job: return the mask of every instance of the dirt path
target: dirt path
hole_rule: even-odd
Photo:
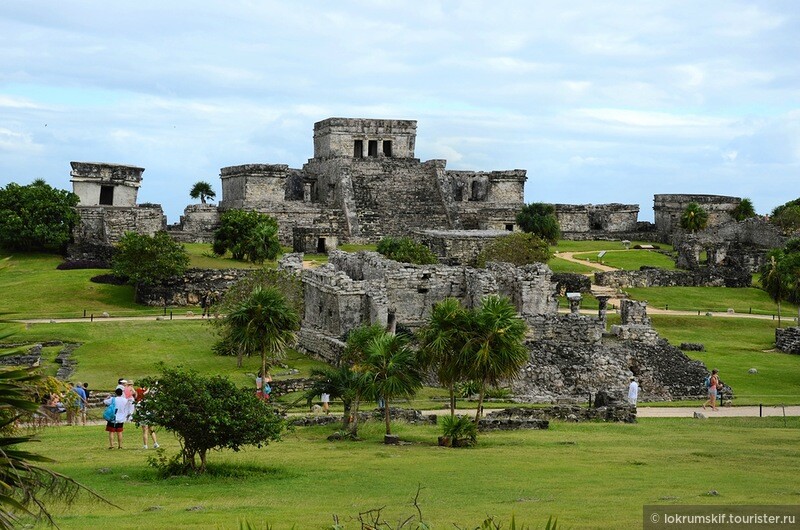
[[[780,417],[784,415],[784,409],[780,406],[763,406],[760,411],[759,406],[745,406],[719,407],[718,411],[704,410],[701,406],[691,407],[653,407],[641,406],[637,408],[637,418],[656,418],[693,417],[695,412],[703,413],[707,418],[728,417],[756,417],[763,416]],[[800,406],[793,405],[784,407],[786,417],[800,416]],[[422,415],[445,415],[449,413],[449,409],[423,410]],[[458,409],[455,414],[462,415],[475,415],[475,410],[467,409]],[[484,409],[486,414],[501,409]]]

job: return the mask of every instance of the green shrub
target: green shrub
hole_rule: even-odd
[[[189,262],[188,254],[182,245],[172,240],[166,232],[161,231],[151,236],[129,232],[122,237],[117,245],[112,264],[114,275],[128,278],[130,283],[137,285],[141,284],[150,285],[160,282],[170,277],[182,275],[188,266]]]
[[[274,260],[281,251],[278,235],[278,225],[275,219],[267,215],[256,212],[234,209],[222,213],[220,217],[220,225],[214,235],[213,252],[220,256],[230,251],[234,259],[245,260],[255,263],[262,263],[266,260]]]
[[[476,262],[479,267],[485,267],[486,263],[491,261],[511,263],[518,266],[526,265],[534,263],[546,263],[552,256],[547,242],[534,234],[526,233],[512,233],[506,236],[500,237],[488,244],[478,256]]]
[[[405,263],[410,263],[420,265],[439,263],[438,258],[425,245],[418,243],[407,237],[398,238],[386,237],[380,240],[377,246],[377,252],[392,260]]]
[[[0,188],[0,247],[25,251],[38,250],[61,252],[69,241],[72,229],[79,217],[74,208],[79,202],[78,196],[73,193],[53,188],[41,180],[37,180],[25,187],[11,182],[4,188]]]
[[[443,437],[449,439],[452,447],[471,447],[476,445],[477,441],[477,427],[474,421],[469,416],[454,416],[446,415],[442,421]]]
[[[560,237],[560,228],[558,220],[555,214],[555,209],[552,204],[540,203],[532,203],[523,207],[516,217],[516,221],[523,231],[537,236],[551,244],[555,245]]]

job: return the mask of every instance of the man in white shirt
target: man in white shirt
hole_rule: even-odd
[[[628,393],[628,400],[630,405],[636,406],[638,397],[639,386],[637,381],[635,377],[630,377],[630,383]]]

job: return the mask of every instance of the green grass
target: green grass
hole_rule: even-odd
[[[557,245],[551,247],[551,250],[563,252],[588,252],[605,250],[609,251],[614,250],[624,250],[625,248],[621,241],[583,241],[559,240]],[[642,241],[631,241],[630,247],[631,249],[636,245],[652,245],[660,247],[661,250],[672,251],[672,246],[668,244]]]
[[[628,270],[638,270],[643,266],[657,267],[665,269],[675,269],[675,263],[673,259],[661,252],[648,250],[621,250],[617,251],[608,251],[601,259],[596,252],[589,253],[573,254],[574,258],[602,264],[619,269]]]
[[[55,514],[60,528],[237,528],[244,519],[260,528],[268,521],[277,529],[328,527],[336,514],[349,529],[360,527],[351,519],[366,510],[384,507],[383,516],[394,522],[416,513],[411,502],[419,486],[419,502],[425,520],[436,529],[477,526],[490,513],[507,526],[513,514],[518,522],[542,529],[551,515],[565,528],[639,528],[643,504],[796,504],[800,494],[795,469],[800,452],[797,445],[800,420],[773,418],[726,418],[700,422],[690,419],[644,419],[634,425],[597,423],[575,424],[552,422],[550,430],[482,433],[477,448],[456,450],[436,447],[437,427],[394,424],[392,429],[410,444],[388,447],[381,444],[382,424],[374,421],[361,425],[364,441],[331,443],[324,439],[335,427],[299,428],[285,436],[284,441],[260,448],[210,453],[211,476],[158,479],[145,462],[152,451],[138,450],[141,432],[126,425],[124,451],[108,451],[103,427],[62,427],[46,430],[36,449],[59,460],[53,467],[85,484],[123,508],[119,510],[82,496],[74,506],[56,506]],[[178,451],[177,441],[162,432],[159,438],[169,455]],[[707,495],[715,489],[720,496]]]
[[[555,256],[549,260],[547,264],[553,272],[555,272],[585,274],[593,273],[597,271],[595,268],[566,260]]]
[[[751,313],[772,315],[777,313],[777,307],[766,292],[760,289],[754,288],[695,287],[652,287],[648,288],[624,288],[630,298],[648,301],[648,306],[663,309],[667,307],[671,310],[725,312],[730,308],[734,309],[736,313]],[[782,315],[788,320],[797,316],[797,306],[783,302],[782,307]]]
[[[775,323],[770,320],[657,315],[651,315],[654,326],[661,336],[668,339],[676,347],[682,342],[704,343],[706,352],[686,352],[689,357],[703,361],[709,369],[718,367],[722,380],[733,388],[735,396],[734,405],[779,404],[800,404],[800,356],[773,351]],[[759,373],[754,375],[747,372],[751,368],[756,368]]]
[[[208,243],[184,243],[183,245],[189,255],[191,268],[212,269],[241,268],[248,269],[255,268],[259,268],[262,266],[240,260],[234,260],[229,251],[223,256],[217,256],[212,253],[212,245]],[[266,266],[276,267],[276,262],[266,262]]]
[[[203,321],[99,321],[92,323],[37,324],[28,326],[13,324],[0,324],[0,333],[11,330],[15,334],[7,340],[17,341],[34,341],[59,340],[66,342],[79,342],[83,345],[73,352],[72,357],[78,364],[72,379],[90,384],[91,389],[112,389],[120,377],[136,379],[157,373],[157,364],[162,361],[169,366],[181,364],[205,374],[218,374],[228,376],[239,386],[254,386],[254,377],[260,367],[260,358],[245,358],[242,368],[236,368],[236,358],[215,355],[211,349],[216,337],[210,324]],[[308,377],[311,367],[323,364],[293,351],[287,354],[286,365],[301,372],[291,377]],[[55,362],[42,362],[46,371],[55,373]],[[273,374],[276,379],[282,379],[286,370],[276,367]]]

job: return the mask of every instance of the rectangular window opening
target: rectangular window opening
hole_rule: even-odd
[[[113,205],[114,186],[101,186],[99,202],[100,205]]]
[[[387,157],[391,157],[392,155],[392,142],[388,140],[386,140],[382,142],[383,154]]]
[[[363,140],[355,140],[354,143],[354,158],[363,158]]]
[[[317,253],[318,253],[322,254],[326,252],[326,239],[324,238],[318,238],[317,245]]]
[[[505,224],[505,230],[510,232],[514,230],[514,225],[512,224]]]
[[[368,157],[373,157],[373,158],[378,156],[378,153],[377,140],[369,140],[368,143]]]

